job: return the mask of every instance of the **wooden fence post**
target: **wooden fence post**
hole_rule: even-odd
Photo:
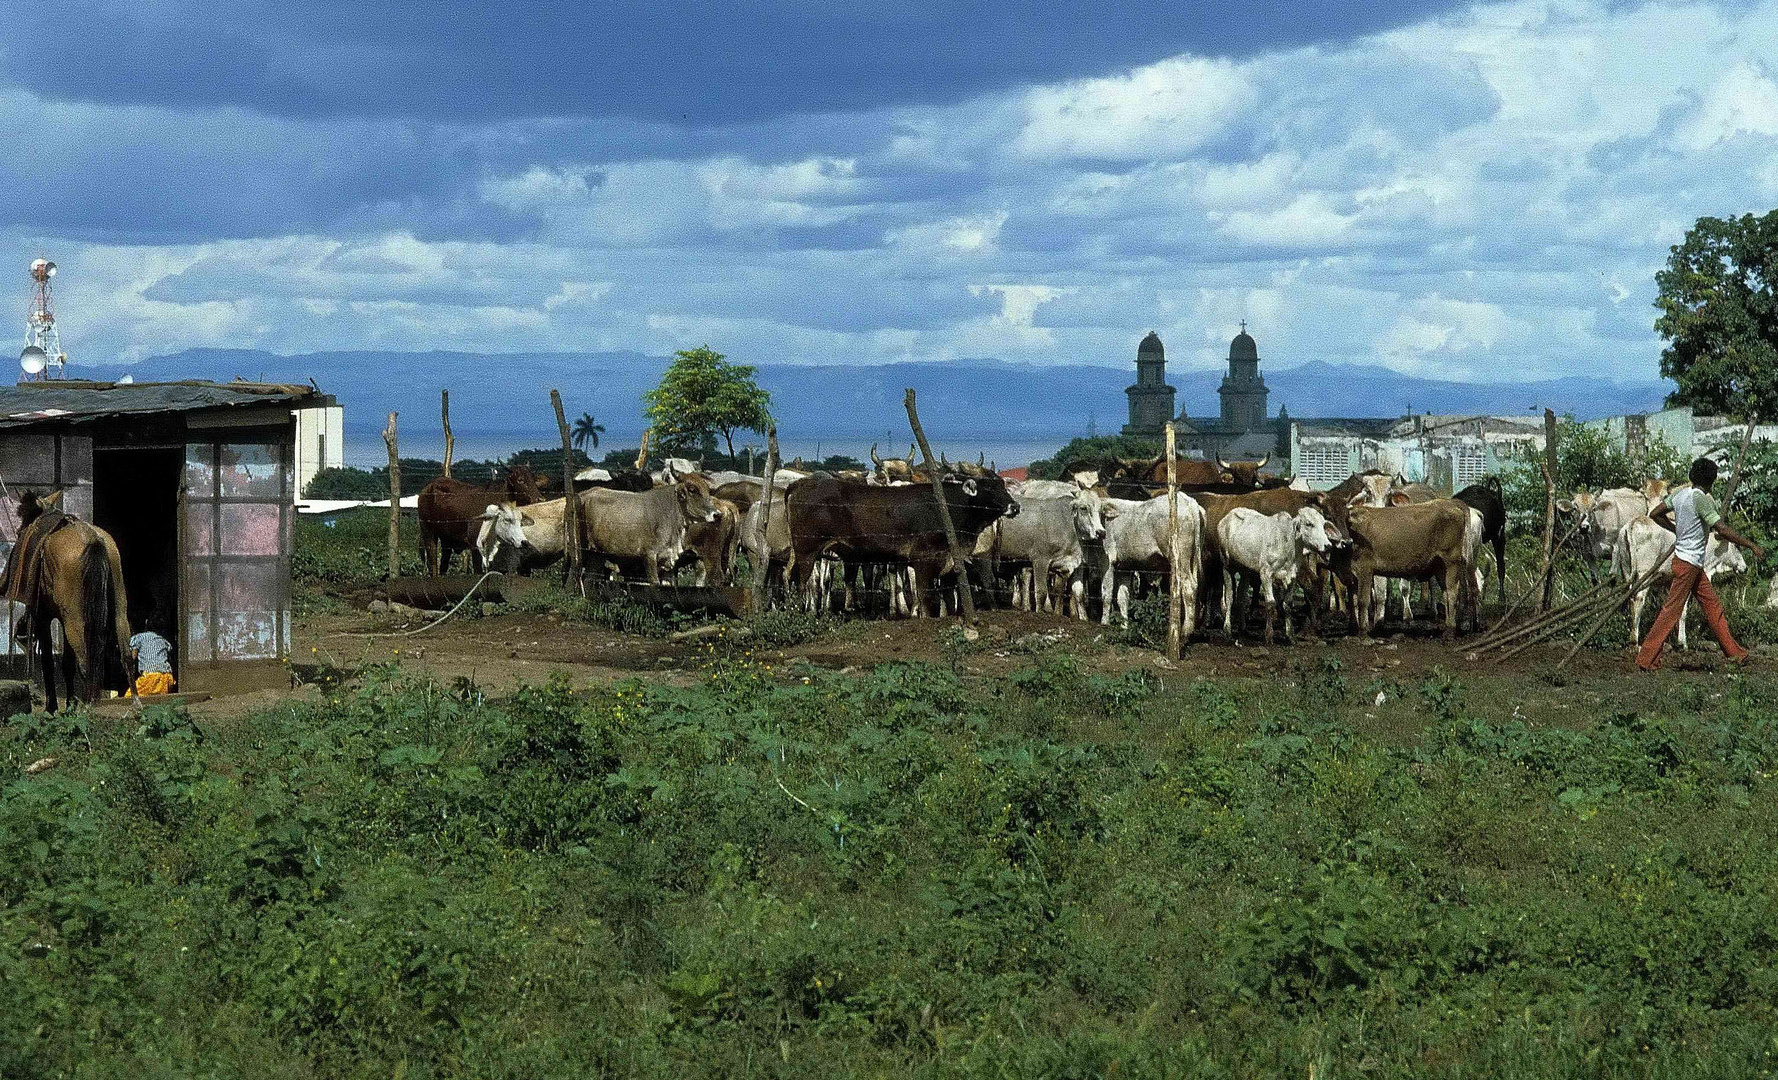
[[[454,439],[449,417],[449,398],[448,389],[441,389],[441,410],[444,439],[444,452],[442,474],[445,478],[452,478],[452,462],[454,447]]]
[[[778,467],[779,453],[775,425],[768,428],[767,434],[768,442],[762,510],[759,527],[756,533],[753,556],[751,609],[754,614],[763,613],[767,607],[768,574],[770,557],[769,532],[771,505],[775,489],[775,473]]]
[[[1547,407],[1544,411],[1544,425],[1546,444],[1542,469],[1546,492],[1546,508],[1541,572],[1541,596],[1539,606],[1540,613],[1548,611],[1552,602],[1555,514],[1556,504],[1555,479],[1558,469],[1556,423],[1555,413]]]
[[[1169,531],[1168,535],[1169,593],[1166,655],[1169,660],[1176,661],[1182,657],[1183,580],[1180,567],[1173,563],[1173,555],[1178,546],[1178,487],[1175,424],[1170,420],[1165,426],[1165,449],[1167,462],[1168,510]]]
[[[652,427],[644,430],[634,468],[639,471],[644,470],[648,459],[650,442],[652,434]]]
[[[574,486],[575,463],[573,458],[571,436],[559,391],[552,389],[550,395],[563,448],[563,469],[565,498],[563,523],[564,533],[565,574],[570,581],[578,581],[580,577],[581,555],[579,520],[579,505]]]
[[[390,509],[388,533],[388,578],[393,579],[399,576],[399,519],[401,508],[401,473],[398,454],[397,413],[392,411],[388,414],[387,425],[382,435],[387,446],[390,490]]]
[[[961,616],[967,620],[974,620],[975,612],[970,586],[966,553],[961,549],[945,497],[942,472],[938,469],[917,414],[915,390],[906,388],[904,398],[904,403],[915,439],[931,477],[933,489],[949,550],[960,577],[959,602]],[[923,598],[916,596],[915,603],[923,603]]]

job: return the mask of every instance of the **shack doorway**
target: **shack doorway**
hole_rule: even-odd
[[[128,616],[132,634],[151,627],[176,644],[179,606],[179,544],[177,512],[185,446],[171,445],[162,447],[96,447],[94,453],[93,522],[112,535],[118,547],[128,601]]]

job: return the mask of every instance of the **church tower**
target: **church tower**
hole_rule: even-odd
[[[1228,357],[1229,371],[1219,390],[1221,401],[1221,426],[1223,430],[1236,433],[1263,429],[1266,425],[1268,388],[1258,370],[1259,361],[1255,340],[1245,332],[1246,323],[1242,321],[1240,333],[1232,340]]]
[[[1138,377],[1135,384],[1126,388],[1129,405],[1129,422],[1124,429],[1124,434],[1159,434],[1173,415],[1176,389],[1166,384],[1164,347],[1157,333],[1150,331],[1139,343],[1137,354]]]

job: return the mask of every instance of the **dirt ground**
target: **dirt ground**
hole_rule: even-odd
[[[551,616],[520,614],[454,619],[416,636],[389,636],[424,623],[359,613],[310,617],[298,623],[296,661],[312,660],[344,668],[392,660],[448,681],[464,675],[493,690],[542,680],[558,670],[577,683],[645,675],[670,680],[691,680],[715,648],[705,639],[675,641],[643,638]],[[1286,675],[1327,652],[1339,657],[1349,672],[1386,672],[1400,678],[1417,678],[1440,666],[1454,674],[1481,677],[1549,676],[1569,646],[1536,647],[1503,663],[1440,643],[1435,625],[1422,624],[1368,641],[1347,635],[1263,647],[1256,642],[1226,643],[1218,632],[1193,639],[1180,663],[1170,665],[1156,651],[1122,645],[1101,625],[1013,611],[987,611],[977,615],[981,640],[959,663],[966,674],[1002,675],[1031,663],[1035,645],[1066,645],[1087,671],[1112,673],[1140,666],[1193,677]],[[892,660],[945,661],[938,635],[956,620],[851,620],[818,641],[790,648],[724,643],[723,651],[748,648],[756,660],[844,670]],[[1628,651],[1583,649],[1563,671],[1567,679],[1638,678]],[[1661,678],[1717,669],[1722,659],[1711,645],[1671,655]],[[1755,667],[1778,664],[1762,657]]]

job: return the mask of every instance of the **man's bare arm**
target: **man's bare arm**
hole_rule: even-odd
[[[1764,549],[1759,545],[1745,538],[1724,521],[1719,520],[1712,528],[1715,533],[1722,538],[1754,554],[1756,559],[1763,559],[1765,554]]]

